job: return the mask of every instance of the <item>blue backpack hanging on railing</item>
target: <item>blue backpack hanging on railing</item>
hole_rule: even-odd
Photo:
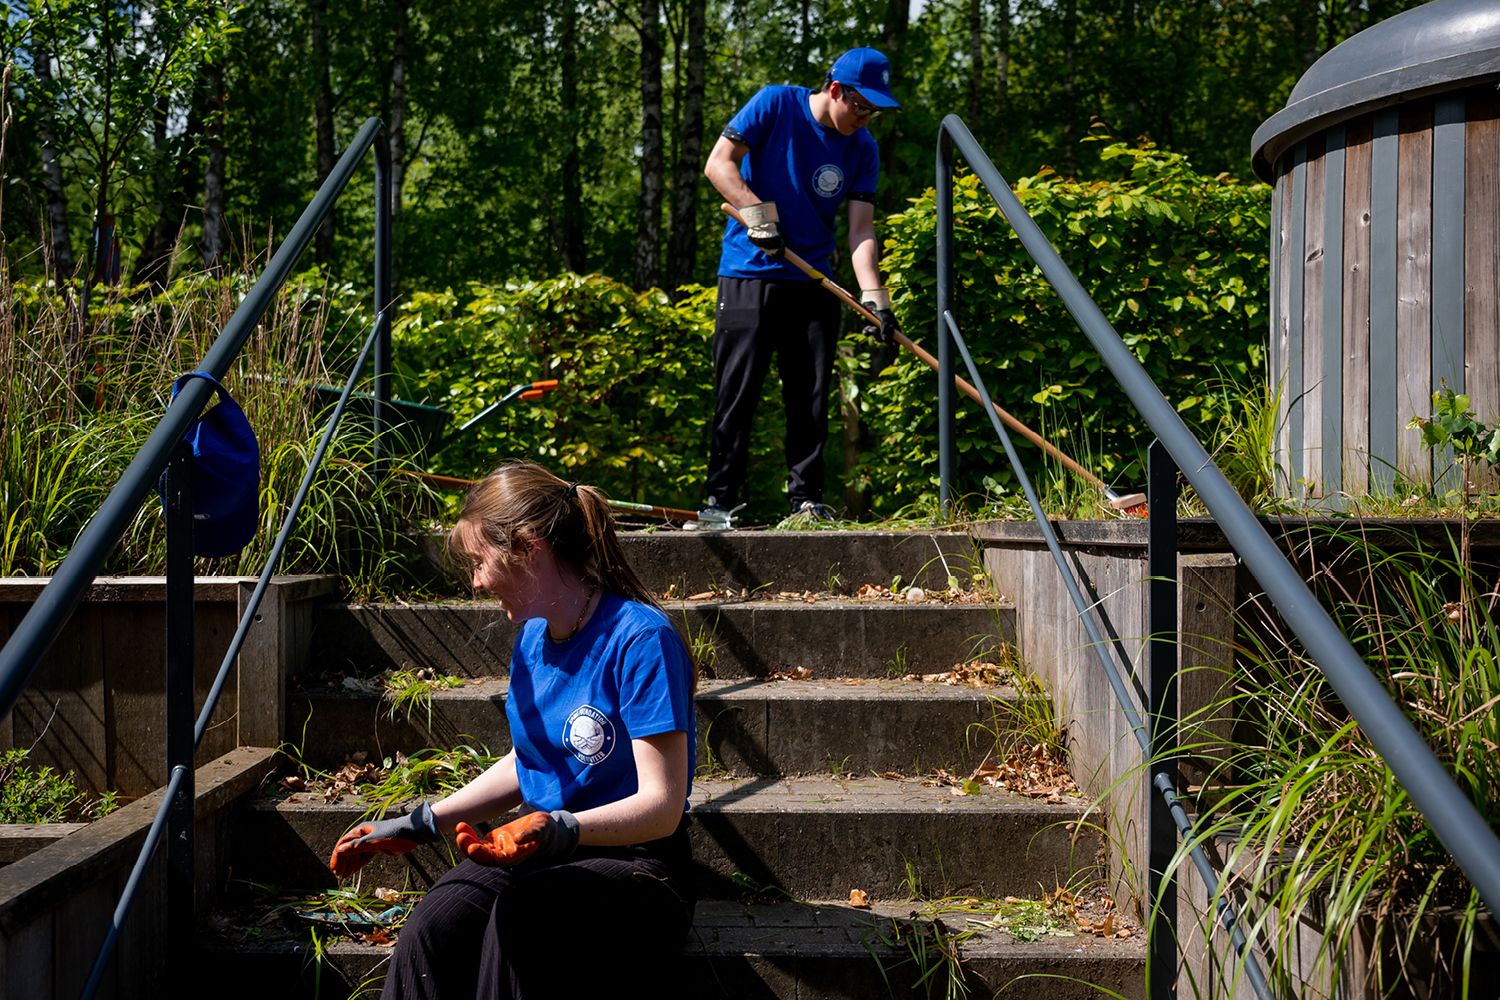
[[[187,380],[200,377],[213,385],[219,401],[200,416],[183,438],[191,448],[195,478],[193,512],[193,553],[200,557],[229,556],[242,550],[254,536],[259,524],[259,493],[260,455],[257,439],[241,407],[215,378],[205,371],[193,371],[178,378],[172,387],[173,402]]]

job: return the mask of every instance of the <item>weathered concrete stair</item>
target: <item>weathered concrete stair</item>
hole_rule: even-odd
[[[873,677],[947,669],[967,655],[1014,639],[1014,610],[1005,606],[920,604],[862,601],[830,596],[811,601],[785,600],[666,601],[663,607],[696,642],[713,647],[703,666],[715,677],[764,677],[776,671],[805,666],[814,668],[817,676]],[[467,601],[425,604],[329,606],[318,613],[310,662],[325,672],[370,673],[392,668],[432,666],[466,677],[491,677],[506,671],[517,628],[494,601]]]
[[[911,896],[1027,897],[1098,876],[1101,844],[1078,799],[1050,804],[986,788],[970,796],[920,781],[933,766],[964,774],[991,751],[1017,694],[1007,687],[984,690],[899,680],[894,675],[943,671],[1014,636],[1014,612],[1010,604],[900,604],[854,598],[861,585],[970,583],[975,564],[967,537],[950,533],[734,532],[714,536],[660,531],[624,536],[630,561],[654,591],[674,594],[667,607],[696,641],[713,645],[697,697],[700,774],[694,785],[692,834],[702,897],[679,984],[663,984],[655,995],[720,998],[852,998],[942,995],[925,973],[947,974],[912,959],[933,931],[928,910],[913,923]],[[308,763],[326,768],[358,749],[379,756],[465,742],[504,752],[506,669],[514,628],[493,603],[454,600],[422,605],[327,608],[318,618],[309,665],[286,712],[297,728],[312,710],[307,731],[289,733]],[[1023,943],[1000,931],[968,935],[961,946],[972,994],[1059,1000],[1097,996],[1090,982],[1128,997],[1142,996],[1140,942],[1069,938]],[[325,861],[332,842],[369,807],[352,799],[334,803],[266,797],[245,809],[235,834],[235,877],[312,893],[335,885]],[[344,941],[322,946],[323,965],[310,964],[309,942],[259,941],[253,932],[206,943],[203,953],[222,981],[251,995],[309,989],[311,967],[353,986],[378,984],[388,949]],[[369,677],[397,666],[425,666],[475,679],[394,720],[378,696],[344,690],[342,675]],[[360,884],[421,887],[446,869],[452,859],[425,847],[404,859],[382,859],[365,868]],[[876,902],[872,911],[849,907],[850,889],[862,889]],[[765,679],[801,666],[812,672],[806,681]],[[969,930],[963,912],[944,917],[950,932]],[[820,591],[812,602],[776,597],[782,592]],[[723,600],[681,600],[710,589]]]
[[[978,688],[929,682],[856,678],[824,680],[702,680],[696,698],[701,768],[760,775],[798,774],[822,771],[855,774],[893,770],[919,775],[937,767],[971,767],[993,749],[997,711],[1019,700],[1013,687]],[[291,699],[291,718],[312,720],[298,750],[304,763],[326,771],[343,763],[351,752],[363,751],[373,760],[435,746],[477,745],[498,756],[510,750],[503,707],[509,682],[504,678],[491,678],[433,692],[429,706],[395,713],[383,697],[339,687],[304,692]]]
[[[916,779],[816,777],[802,778],[751,777],[696,780],[692,797],[694,822],[690,829],[704,898],[735,898],[749,889],[773,889],[795,898],[845,898],[856,887],[883,901],[908,898],[914,890],[925,896],[1029,896],[1093,877],[1101,844],[1091,832],[1075,832],[1086,804],[1073,800],[1051,805],[990,789],[971,795],[955,795],[950,787],[926,787]],[[242,845],[233,862],[237,877],[260,883],[332,887],[336,882],[325,865],[329,846],[369,809],[358,801],[323,803],[308,795],[255,803],[241,819]],[[417,888],[450,865],[447,847],[431,847],[410,858],[378,858],[364,869],[365,884]]]

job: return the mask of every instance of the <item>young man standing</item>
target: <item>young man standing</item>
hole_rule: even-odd
[[[882,111],[900,106],[890,93],[890,63],[874,48],[845,51],[833,64],[821,89],[773,85],[760,90],[731,120],[712,149],[704,173],[723,198],[738,208],[745,224],[729,219],[723,235],[713,350],[716,396],[702,526],[726,525],[745,482],[753,414],[773,355],[783,384],[790,511],[827,521],[834,517],[823,501],[822,453],[827,435],[829,395],[840,320],[839,302],[781,256],[788,246],[820,272],[830,273],[837,208],[847,201],[849,250],[863,301],[881,317],[881,334],[888,340],[898,327],[880,277],[872,205],[879,174],[879,149],[865,126]]]

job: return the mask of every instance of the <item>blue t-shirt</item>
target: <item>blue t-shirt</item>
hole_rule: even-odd
[[[679,730],[687,734],[689,793],[695,762],[695,720],[692,693],[693,669],[682,640],[662,611],[605,590],[589,623],[575,636],[559,644],[548,637],[545,618],[527,620],[518,635],[512,656],[506,710],[523,801],[544,812],[560,808],[577,811],[613,802],[636,792],[639,784],[630,740]]]
[[[760,198],[777,203],[781,231],[788,246],[816,269],[828,274],[835,245],[835,214],[845,199],[873,201],[879,174],[879,153],[875,140],[864,127],[847,136],[817,121],[809,107],[810,88],[796,86],[763,87],[731,120],[722,134],[751,148],[741,162],[741,177]],[[780,257],[769,257],[750,242],[746,228],[731,218],[725,224],[719,275],[726,277],[810,280],[800,270]]]

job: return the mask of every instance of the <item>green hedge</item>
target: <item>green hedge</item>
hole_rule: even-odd
[[[435,472],[478,478],[504,460],[529,457],[566,477],[598,484],[618,499],[696,508],[703,490],[713,399],[711,349],[714,289],[695,289],[675,304],[660,290],[638,293],[606,276],[565,274],[546,280],[493,286],[471,285],[462,296],[451,291],[413,294],[393,330],[401,396],[449,409],[455,428],[520,383],[556,377],[560,388],[537,402],[512,401],[428,461]],[[782,422],[778,390],[774,399],[764,399],[753,440],[752,475],[745,499],[761,514],[782,510],[785,470],[781,454]]]
[[[1068,180],[1047,169],[1014,184],[1019,198],[1165,394],[1210,448],[1236,414],[1230,410],[1242,395],[1262,393],[1268,293],[1268,187],[1195,174],[1184,157],[1154,147],[1109,143],[1100,148],[1101,171],[1114,176],[1091,181]],[[956,317],[994,400],[1104,477],[1126,485],[1142,482],[1148,436],[1143,424],[975,176],[964,174],[957,181],[954,197]],[[872,432],[872,446],[852,473],[880,510],[891,511],[936,488],[935,375],[905,353],[860,394],[860,405]],[[936,313],[935,194],[930,188],[906,211],[886,220],[884,259],[898,312],[908,333],[932,344]],[[961,492],[981,492],[986,478],[1009,482],[1008,462],[980,407],[960,397],[957,444]],[[1022,454],[1038,470],[1039,453],[1028,447]]]

